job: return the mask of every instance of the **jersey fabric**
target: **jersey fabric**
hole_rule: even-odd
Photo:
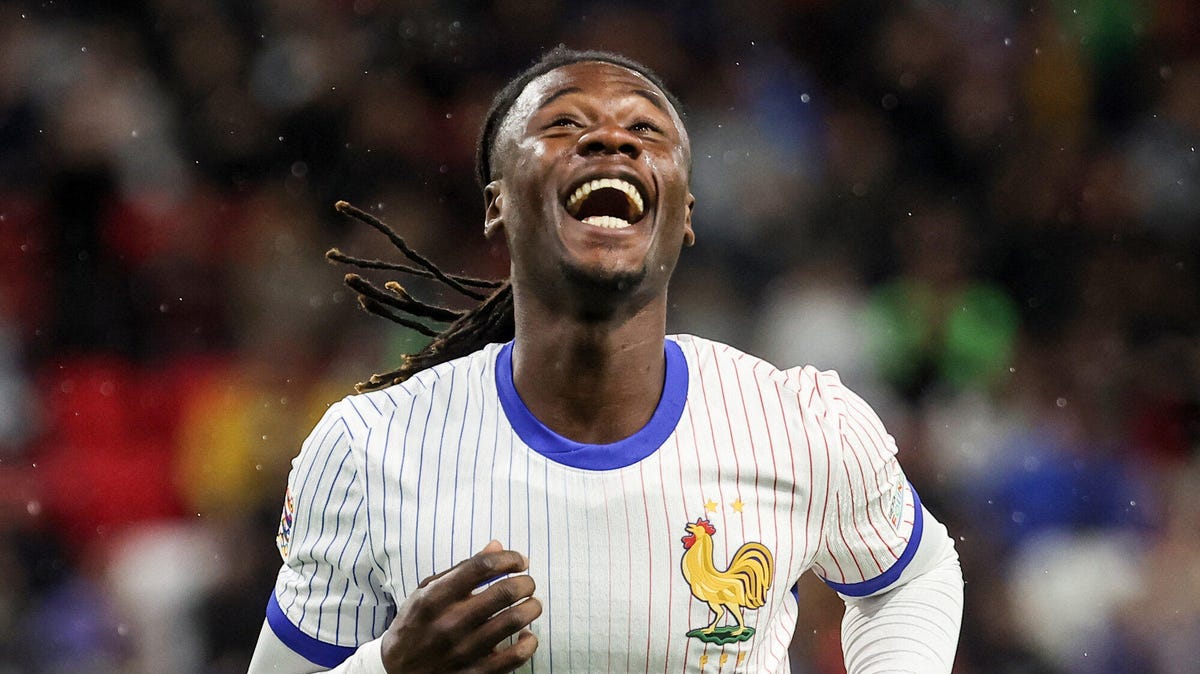
[[[807,367],[783,370],[722,344],[687,335],[668,337],[663,395],[649,423],[631,438],[602,446],[573,442],[543,425],[525,407],[512,383],[512,343],[491,345],[473,354],[422,372],[400,385],[343,399],[330,407],[293,461],[278,540],[284,563],[268,607],[268,624],[283,643],[313,662],[330,668],[385,630],[403,599],[425,578],[471,556],[493,538],[526,555],[545,611],[531,626],[541,645],[521,671],[789,672],[787,649],[797,622],[795,584],[810,567],[841,594],[852,597],[878,593],[896,582],[916,551],[922,536],[921,506],[895,458],[896,445],[868,405],[841,384],[836,374]]]

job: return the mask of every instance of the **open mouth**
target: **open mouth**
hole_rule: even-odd
[[[644,197],[635,185],[621,178],[600,178],[587,181],[576,188],[566,200],[565,207],[571,216],[581,221],[592,225],[610,229],[625,229],[641,219],[644,214]]]

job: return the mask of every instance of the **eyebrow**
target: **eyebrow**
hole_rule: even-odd
[[[664,102],[660,96],[649,90],[643,89],[634,89],[633,93],[643,97],[650,101],[653,105],[665,113],[669,113]]]
[[[539,110],[545,107],[555,100],[565,95],[572,93],[579,93],[583,90],[580,87],[565,87],[552,94],[538,105]]]
[[[630,92],[646,99],[657,108],[664,112],[670,114],[661,96],[647,89],[634,89]],[[545,107],[554,101],[566,95],[574,93],[580,93],[583,91],[580,87],[570,86],[558,90],[549,96],[538,105],[539,110]]]

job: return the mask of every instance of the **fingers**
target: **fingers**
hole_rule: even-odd
[[[481,551],[471,558],[463,560],[451,567],[425,578],[418,584],[418,588],[424,588],[434,581],[443,577],[461,567],[471,562],[476,558],[486,554],[495,553],[504,551],[503,545],[498,541],[493,538]],[[476,586],[491,579],[489,578],[476,584]],[[527,559],[525,563],[527,567]]]
[[[436,656],[446,663],[456,666],[480,667],[470,671],[497,672],[509,672],[531,657],[537,643],[527,628],[543,612],[542,603],[529,595],[512,605],[502,604],[514,592],[532,592],[532,584],[521,584],[517,590],[510,590],[501,586],[528,577],[520,576],[507,579],[468,601],[473,604],[469,609],[463,604],[430,620],[421,619],[421,629]],[[494,659],[500,663],[516,663],[506,668],[495,668],[490,664],[499,644],[515,634],[518,638],[511,648],[500,649],[507,653]],[[489,611],[499,604],[493,616],[484,612],[482,623],[477,619],[482,611]],[[507,654],[513,647],[518,649]]]
[[[527,628],[543,611],[541,602],[533,597],[535,582],[526,573],[530,564],[524,555],[504,548],[500,542],[492,540],[477,553],[448,569],[423,580],[401,606],[384,636],[381,651],[385,667],[390,671],[464,671],[494,673],[509,673],[531,659],[538,645],[537,638]],[[516,635],[516,639],[505,649],[497,646]]]
[[[452,640],[454,655],[466,662],[474,662],[486,656],[501,642],[525,628],[543,612],[541,602],[532,596],[536,588],[533,579],[526,575],[518,575],[503,579],[477,595],[473,595],[445,610],[432,622],[432,626],[441,633],[455,636]]]
[[[539,599],[530,597],[497,613],[469,634],[462,644],[463,651],[471,657],[483,657],[496,649],[497,645],[509,637],[520,633],[542,614],[543,608]]]
[[[538,646],[538,639],[532,632],[526,629],[521,631],[515,643],[507,648],[493,650],[483,661],[483,670],[490,672],[511,672],[532,658]]]
[[[452,601],[468,595],[479,585],[503,575],[522,572],[528,570],[528,560],[518,552],[507,550],[490,550],[486,549],[458,564],[447,571],[423,581],[421,587],[427,588],[430,595],[445,601]]]
[[[502,610],[532,596],[536,588],[533,578],[527,575],[516,575],[504,579],[492,585],[482,592],[473,596],[463,604],[466,611],[463,622],[468,625],[480,625],[490,617]],[[523,624],[509,633],[515,633]]]
[[[462,560],[453,566],[444,570],[427,577],[418,583],[418,588],[423,588],[435,580],[442,577],[468,560]],[[495,552],[503,550],[503,545],[497,540],[493,539],[483,547],[480,553],[489,552]]]

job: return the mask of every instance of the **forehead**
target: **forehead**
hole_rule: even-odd
[[[561,66],[538,77],[529,82],[515,101],[507,116],[505,126],[520,124],[553,99],[574,94],[597,97],[614,101],[634,97],[642,98],[667,114],[680,132],[684,134],[684,128],[680,118],[663,92],[647,78],[632,70],[615,64],[599,61],[588,61]]]
[[[659,88],[642,75],[625,67],[605,62],[592,61],[571,64],[559,67],[534,79],[526,86],[518,100],[530,99],[536,102],[561,90],[573,88],[578,89],[583,93],[619,95],[641,92],[649,94],[667,106],[666,98]]]

